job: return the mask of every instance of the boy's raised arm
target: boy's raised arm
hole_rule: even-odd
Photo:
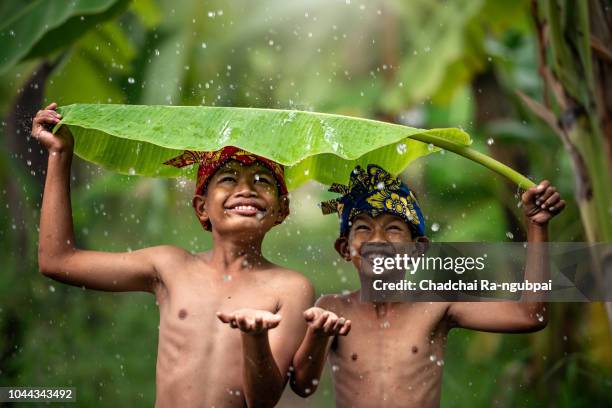
[[[46,108],[38,112],[33,121],[32,134],[49,152],[48,164],[41,211],[38,257],[39,269],[44,275],[65,283],[101,290],[114,291],[153,291],[157,277],[154,260],[168,253],[157,248],[150,248],[124,253],[114,253],[82,250],[77,248],[75,243],[70,196],[70,170],[73,153],[73,137],[66,128],[61,128],[58,135],[54,135],[47,129],[61,121],[61,115],[55,111],[57,105],[53,103]]]
[[[312,395],[318,386],[319,380],[324,367],[329,349],[334,338],[338,335],[347,335],[350,330],[351,325],[351,321],[337,316],[335,313],[316,306],[309,309],[304,312],[304,318],[308,324],[308,328],[305,336],[300,346],[293,359],[293,363],[294,369],[290,384],[293,391],[300,396],[305,397]],[[318,300],[317,305],[321,305],[321,299]]]
[[[546,326],[547,322],[546,303],[539,301],[530,301],[528,293],[523,295],[521,302],[457,302],[449,304],[448,313],[452,325],[459,327],[483,331],[498,332],[528,332],[540,330]],[[528,230],[528,242],[536,244],[528,247],[527,260],[525,278],[533,282],[547,282],[550,272],[546,247],[537,245],[548,241],[548,222],[564,208],[565,202],[546,179],[537,186],[531,188],[522,195],[522,202]]]

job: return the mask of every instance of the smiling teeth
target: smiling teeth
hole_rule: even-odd
[[[257,208],[253,206],[248,206],[250,205],[245,206],[241,205],[242,206],[238,206],[234,207],[234,209],[239,210],[257,210]]]

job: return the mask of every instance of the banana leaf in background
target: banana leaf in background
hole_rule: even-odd
[[[193,178],[197,165],[181,170],[162,163],[181,154],[184,150],[213,151],[228,145],[235,146],[286,165],[285,173],[288,188],[292,190],[308,180],[315,180],[327,185],[333,182],[348,183],[350,170],[356,165],[378,164],[394,174],[398,174],[412,161],[442,148],[462,155],[482,164],[507,177],[524,189],[533,185],[530,180],[491,158],[470,148],[471,140],[467,133],[456,128],[426,130],[359,118],[303,111],[224,107],[98,104],[75,104],[58,108],[64,119],[54,128],[54,132],[66,125],[75,139],[75,153],[82,158],[122,174],[168,177],[186,176]]]

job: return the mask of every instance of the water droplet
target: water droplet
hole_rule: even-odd
[[[232,280],[232,276],[228,274],[224,274],[223,276],[223,280],[226,281],[230,281]]]
[[[377,183],[376,188],[379,190],[383,190],[385,186],[384,181],[383,183],[382,181]]]
[[[207,47],[207,46],[206,42],[202,42],[201,44],[201,48],[204,49],[208,48]]]
[[[135,83],[135,79],[133,77],[129,77],[128,79],[128,83],[130,84],[134,84]]]
[[[332,365],[332,370],[333,372],[337,372],[339,370],[339,366],[337,365]]]
[[[154,52],[155,55],[158,56],[160,55],[160,51],[157,49],[155,49]]]
[[[436,356],[432,354],[432,356],[431,354],[429,358],[432,362],[436,361]]]
[[[435,363],[439,366],[443,366],[444,365],[444,361],[443,360],[439,360]]]
[[[491,146],[492,145],[494,144],[494,139],[492,138],[488,138],[487,141],[487,145]]]
[[[440,229],[440,225],[437,223],[433,223],[431,226],[431,230],[434,232],[436,232]]]
[[[49,285],[49,287],[48,287],[50,292],[53,292],[51,293],[55,292],[55,287],[53,285]]]
[[[309,169],[307,169],[304,171],[304,175],[306,175],[306,177],[309,173]]]
[[[129,168],[128,173],[128,174],[132,176],[136,174],[136,170],[134,168]]]
[[[405,143],[398,143],[396,147],[397,152],[402,155],[406,153],[407,149],[407,147]]]
[[[430,143],[429,145],[428,143],[428,149],[430,152],[434,150],[434,145]]]
[[[505,232],[507,233],[505,234],[507,238],[512,239],[514,238],[514,236],[512,232],[508,231],[509,232]]]

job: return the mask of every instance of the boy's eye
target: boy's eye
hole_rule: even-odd
[[[268,177],[259,175],[255,175],[255,182],[260,182],[268,184],[272,183]]]
[[[219,178],[219,182],[221,183],[230,182],[235,182],[235,177],[230,175],[224,175]]]
[[[387,230],[397,231],[401,231],[402,230],[399,226],[395,225],[391,225],[387,227]]]
[[[369,230],[369,227],[367,225],[361,224],[363,225],[359,225],[354,228],[357,230]]]

